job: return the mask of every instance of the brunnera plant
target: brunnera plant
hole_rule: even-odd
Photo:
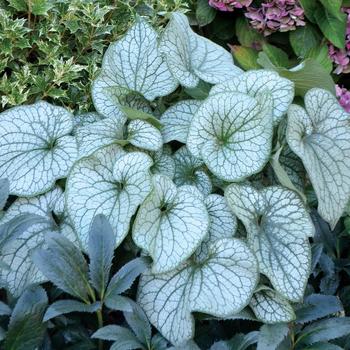
[[[92,245],[119,247],[129,234],[143,256],[149,256],[152,262],[142,274],[138,286],[137,303],[154,327],[174,345],[180,345],[194,337],[194,312],[217,318],[229,318],[249,307],[259,321],[269,324],[288,322],[296,318],[291,304],[302,300],[311,267],[311,251],[309,239],[315,233],[304,191],[307,184],[311,183],[317,197],[319,213],[333,228],[342,215],[350,196],[350,130],[349,117],[330,92],[317,88],[309,90],[304,97],[304,106],[293,104],[295,84],[272,70],[243,71],[234,65],[231,55],[223,48],[193,32],[185,15],[173,12],[166,28],[160,34],[140,17],[122,39],[112,44],[105,53],[100,74],[91,87],[96,112],[74,116],[64,109],[41,101],[32,105],[15,107],[0,114],[0,177],[4,179],[2,185],[10,195],[19,197],[3,212],[0,240],[1,259],[0,274],[1,285],[17,298],[29,286],[50,280],[60,288],[86,304],[69,303],[68,310],[99,311],[105,298],[111,260],[111,251],[87,274],[87,265],[80,251],[94,255]],[[64,271],[66,264],[63,257],[76,257],[82,278],[76,275],[76,285],[67,286]],[[111,226],[110,235],[102,245],[102,233],[91,239],[94,221],[99,214],[105,215]],[[95,337],[105,339],[109,333],[101,330]],[[109,298],[117,304],[119,294]],[[97,301],[94,290],[98,290],[101,301]],[[54,259],[56,249],[60,251],[60,258]]]

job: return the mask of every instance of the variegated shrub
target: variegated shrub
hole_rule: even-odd
[[[350,120],[331,93],[321,89],[312,89],[305,94],[303,107],[294,103],[294,84],[273,71],[259,70],[244,72],[234,65],[231,55],[226,50],[191,30],[186,15],[174,13],[165,29],[159,33],[140,17],[123,38],[110,46],[105,54],[100,74],[93,83],[92,94],[96,112],[74,116],[62,108],[43,102],[12,108],[0,114],[0,178],[7,179],[10,194],[18,197],[3,214],[1,224],[30,213],[37,217],[24,231],[0,231],[0,283],[17,297],[30,285],[45,282],[46,278],[38,269],[32,258],[36,250],[47,245],[47,237],[65,236],[84,252],[89,251],[89,233],[94,218],[99,214],[106,216],[112,227],[114,249],[129,235],[142,255],[152,257],[152,264],[139,280],[137,301],[153,325],[175,346],[193,338],[196,312],[219,318],[231,318],[246,308],[252,309],[258,319],[266,323],[289,322],[295,317],[292,304],[302,299],[311,268],[311,250],[309,240],[315,234],[304,190],[311,183],[318,200],[318,212],[332,227],[336,225],[350,197]],[[203,82],[212,89],[202,100],[190,98]]]

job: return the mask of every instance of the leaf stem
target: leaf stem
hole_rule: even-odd
[[[96,312],[98,321],[98,327],[99,329],[103,327],[103,321],[102,308],[100,309]],[[98,344],[98,348],[99,350],[103,350],[103,340],[101,339],[99,339]]]

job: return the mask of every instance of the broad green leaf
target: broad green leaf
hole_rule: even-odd
[[[241,93],[218,93],[208,98],[199,108],[192,121],[188,135],[187,146],[190,152],[196,157],[202,159],[213,174],[223,180],[228,181],[235,181],[243,179],[262,170],[269,158],[271,149],[272,127],[271,113],[272,109],[272,99],[270,94],[261,94],[257,99]]]
[[[95,216],[91,225],[89,235],[88,250],[89,260],[90,258],[89,271],[90,279],[91,283],[99,293],[102,299],[108,282],[114,253],[115,241],[113,230],[107,219],[102,215],[100,214]]]
[[[196,87],[200,80],[214,84],[230,79],[242,73],[240,69],[234,65],[232,58],[229,52],[223,48],[207,39],[193,32],[185,15],[178,12],[174,12],[161,38],[160,45],[160,50],[164,55],[168,65],[173,75],[183,87],[192,88]]]
[[[11,309],[8,305],[0,301],[0,316],[6,316],[11,315],[12,310]]]
[[[248,19],[240,16],[235,19],[235,27],[236,33],[239,43],[247,48],[253,47],[258,43],[260,44],[264,42],[265,38],[262,34],[258,32],[249,25]]]
[[[140,306],[133,302],[133,307],[131,312],[124,312],[123,314],[126,321],[131,328],[138,339],[142,344],[150,344],[151,340],[152,331],[151,330],[151,326],[144,312]]]
[[[209,248],[209,254],[206,261],[196,264],[188,263],[168,273],[155,275],[149,274],[144,274],[139,282],[138,302],[145,312],[151,323],[170,341],[175,345],[179,345],[193,337],[194,333],[194,319],[191,313],[196,312],[206,313],[219,317],[224,317],[238,312],[248,304],[256,285],[258,277],[256,259],[245,243],[237,239],[221,239],[211,244]]]
[[[220,93],[234,93],[236,92],[246,94],[252,97],[256,97],[260,94],[266,91],[271,92],[273,105],[272,110],[274,124],[276,124],[280,121],[287,111],[294,98],[294,85],[290,80],[280,77],[276,72],[264,70],[254,70],[245,73],[225,83],[213,87],[209,95],[214,95]]]
[[[321,36],[317,30],[312,24],[308,23],[307,25],[299,27],[289,33],[289,40],[292,47],[296,55],[299,57],[305,58],[310,51],[314,48],[319,46],[321,42]]]
[[[209,5],[207,0],[200,0],[197,2],[196,13],[196,18],[198,22],[199,26],[203,26],[207,25],[213,21],[216,15],[216,12],[214,8],[210,6]]]
[[[263,43],[263,51],[269,58],[272,63],[273,64],[278,67],[288,67],[289,63],[288,54],[286,53],[281,49],[277,47],[267,43]]]
[[[297,323],[305,323],[309,322],[337,313],[342,312],[343,310],[342,304],[337,296],[316,294],[311,294],[305,298],[303,303],[296,309]]]
[[[8,198],[9,194],[9,181],[6,179],[0,179],[0,209],[1,211],[4,207]]]
[[[58,231],[74,242],[76,241],[75,234],[63,214],[64,198],[62,190],[57,187],[41,196],[30,198],[19,198],[11,205],[2,219],[0,224],[6,224],[18,220],[25,215],[29,215],[27,219],[15,229],[15,227],[9,232],[1,234],[0,239],[0,254],[2,262],[7,265],[10,269],[0,269],[0,279],[13,295],[18,296],[22,293],[27,286],[31,284],[44,282],[46,279],[34,264],[31,258],[33,251],[43,245],[46,232]],[[53,213],[60,222],[56,223],[53,217]],[[31,219],[30,214],[35,218]]]
[[[136,278],[148,268],[148,260],[143,257],[141,258],[137,258],[129,262],[122,267],[111,279],[106,292],[105,298],[105,302],[108,307],[112,307],[109,305],[122,293],[129,289]]]
[[[333,68],[333,64],[332,60],[329,55],[328,48],[329,47],[322,44],[320,46],[312,48],[307,55],[307,59],[308,58],[312,59],[320,63],[327,73],[329,74],[332,72]]]
[[[193,116],[196,112],[201,104],[201,101],[193,100],[185,100],[176,103],[168,109],[166,111],[161,117],[160,121],[162,122],[163,126],[161,132],[163,137],[164,143],[167,143],[174,140],[184,143],[186,143],[188,132]]]
[[[303,344],[312,344],[318,342],[326,341],[342,337],[350,334],[350,317],[338,317],[336,318],[330,318],[311,323],[309,326],[305,327],[301,333],[300,332],[300,337],[303,337]]]
[[[48,307],[45,313],[43,320],[45,322],[50,320],[58,316],[74,312],[89,313],[93,313],[101,308],[101,302],[97,302],[92,304],[88,304],[80,302],[76,300],[64,299],[66,300],[60,300],[53,303]]]
[[[121,350],[144,349],[143,345],[139,342],[136,336],[127,328],[115,325],[110,325],[103,327],[96,331],[92,336],[92,338],[103,339],[103,340],[116,341],[112,345],[110,349],[113,350]]]
[[[67,209],[72,222],[78,233],[84,249],[87,249],[88,234],[93,218],[98,214],[102,214],[106,216],[112,226],[116,242],[117,247],[128,233],[131,218],[135,213],[137,208],[143,201],[151,190],[151,178],[149,170],[152,164],[151,158],[146,154],[139,152],[133,152],[126,154],[119,146],[113,145],[101,149],[96,152],[90,157],[82,159],[76,162],[68,178],[67,183],[66,197],[68,205]]]
[[[161,129],[162,125],[158,119],[151,114],[144,111],[135,109],[127,106],[122,106],[121,109],[128,119],[133,120],[142,120],[147,122],[152,125],[158,129]]]
[[[243,46],[235,45],[231,45],[233,46],[230,46],[233,56],[241,68],[245,70],[258,69],[262,67],[257,63],[258,55],[258,51],[252,48]]]
[[[32,105],[15,107],[0,114],[0,178],[8,178],[10,185],[10,194],[21,196],[34,196],[47,191],[52,188],[56,180],[66,177],[77,156],[77,148],[75,139],[69,135],[73,128],[73,122],[72,115],[62,107],[53,106],[45,102],[39,102]]]
[[[200,244],[207,234],[209,226],[209,219],[207,210],[199,192],[194,186],[182,186],[177,188],[173,182],[165,176],[159,175],[154,175],[153,180],[153,190],[140,207],[133,226],[133,239],[137,245],[146,251],[153,258],[152,273],[162,273],[172,270],[178,266],[188,258]]]
[[[35,349],[39,347],[44,337],[44,333],[47,325],[43,321],[43,317],[48,301],[46,293],[41,287],[34,287],[26,290],[17,301],[11,316],[7,332],[3,349],[6,350],[22,350]]]
[[[189,152],[186,146],[184,146],[177,150],[174,154],[173,158],[175,162],[175,169],[174,182],[177,186],[184,185],[191,185],[196,187],[204,196],[209,195],[212,191],[212,187],[211,180],[209,176],[205,170],[204,162],[202,160],[195,157]]]
[[[281,67],[277,67],[273,65],[265,53],[261,52],[259,55],[258,63],[263,67],[267,69],[274,70],[279,73],[279,75],[290,80],[294,83],[295,87],[295,96],[304,96],[308,90],[316,87],[326,89],[335,95],[335,86],[334,82],[332,78],[325,69],[318,61],[314,59],[308,58],[295,67],[288,69]]]
[[[283,340],[287,335],[289,331],[288,324],[279,323],[281,324],[267,325],[263,325],[260,329],[257,347],[257,350],[276,350]]]
[[[170,72],[166,64],[163,60],[158,50],[158,36],[156,31],[144,20],[138,17],[135,23],[122,39],[110,45],[104,56],[102,66],[102,71],[93,84],[92,91],[92,95],[95,107],[97,111],[106,116],[113,116],[119,118],[123,118],[123,113],[119,106],[129,106],[134,108],[136,104],[144,104],[137,94],[141,95],[147,100],[152,101],[158,97],[168,95],[176,89],[177,83]],[[135,99],[134,103],[124,103],[124,99],[131,99]]]
[[[299,0],[299,1],[301,5],[304,10],[306,17],[313,23],[317,23],[317,21],[315,17],[315,11],[317,6],[319,6],[319,4],[317,0]]]
[[[288,115],[287,138],[288,143],[293,152],[300,157],[308,174],[318,199],[318,211],[323,218],[334,228],[345,208],[350,197],[350,145],[350,131],[349,116],[339,104],[335,97],[327,91],[320,89],[312,89],[305,96],[305,109],[297,105],[292,105],[289,110]]]
[[[243,223],[247,231],[248,244],[257,256],[260,272],[268,277],[276,291],[291,301],[299,301],[303,296],[304,290],[310,273],[311,255],[311,250],[308,239],[315,233],[312,221],[302,202],[295,192],[277,186],[265,188],[259,191],[249,185],[241,184],[230,184],[224,192],[229,205],[235,214]]]
[[[38,249],[33,253],[32,258],[38,269],[42,272],[44,276],[58,287],[67,293],[80,299],[86,302],[91,289],[88,280],[88,266],[80,250],[74,246],[71,242],[61,235],[57,233],[46,233],[46,245],[45,249]]]
[[[345,48],[346,27],[347,23],[347,15],[339,11],[336,16],[326,8],[321,6],[317,6],[315,10],[315,16],[317,19],[317,23],[322,32],[327,39],[338,48],[343,49]],[[338,0],[332,0],[333,3]]]
[[[266,287],[264,288],[260,288],[253,296],[250,302],[249,306],[251,307],[258,319],[267,324],[292,322],[295,318],[295,314],[293,308],[287,300],[282,297],[272,289]]]

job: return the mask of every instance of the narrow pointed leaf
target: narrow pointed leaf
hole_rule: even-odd
[[[214,86],[209,95],[214,95],[218,93],[228,93],[236,92],[248,94],[250,96],[255,97],[260,93],[267,91],[271,93],[273,105],[272,108],[273,119],[275,126],[280,121],[287,111],[290,104],[292,103],[294,95],[294,84],[290,80],[280,77],[276,72],[265,70],[252,70],[236,77],[224,83]]]
[[[90,279],[91,283],[101,296],[103,295],[109,279],[110,269],[111,269],[114,252],[115,240],[112,227],[104,215],[99,214],[94,219],[91,226],[89,234],[88,253],[90,259],[89,270]]]
[[[94,82],[92,90],[93,101],[97,111],[107,116],[114,115],[118,117],[123,114],[119,106],[128,106],[119,100],[123,95],[127,95],[128,92],[138,93],[150,101],[154,100],[156,97],[165,96],[169,94],[176,89],[177,83],[169,71],[158,50],[158,37],[157,33],[145,20],[138,18],[133,26],[122,39],[110,45],[104,56],[101,73]]]
[[[308,238],[314,234],[314,227],[310,217],[299,197],[293,192],[280,187],[268,187],[259,191],[251,186],[242,184],[232,184],[225,189],[225,196],[232,210],[243,223],[248,233],[248,243],[256,255],[259,263],[260,272],[266,275],[270,280],[274,288],[283,296],[292,301],[299,301],[302,297],[310,273],[311,255],[311,250]]]
[[[252,309],[259,320],[263,322],[268,324],[279,323],[285,323],[293,321],[295,318],[295,314],[293,308],[288,301],[276,293],[273,289],[267,288],[263,288],[256,292],[253,296],[251,301],[249,305]]]
[[[289,331],[288,324],[279,323],[281,324],[268,325],[270,324],[264,325],[260,328],[260,332],[257,346],[257,350],[276,350],[283,340],[287,335]]]
[[[146,154],[139,152],[133,152],[126,154],[120,147],[113,145],[101,149],[96,152],[90,157],[82,159],[75,163],[67,182],[67,186],[66,197],[69,204],[68,208],[68,212],[75,228],[79,235],[83,248],[87,249],[88,234],[93,218],[98,214],[102,214],[106,216],[112,226],[115,238],[115,243],[117,247],[128,233],[130,221],[136,210],[151,190],[151,179],[149,169],[152,164],[151,158]]]
[[[204,203],[200,194],[196,194],[197,190],[193,186],[191,191],[185,189],[186,186],[177,188],[169,178],[161,175],[155,175],[153,178],[153,190],[140,207],[133,226],[133,238],[136,244],[147,252],[153,258],[152,272],[157,273],[169,271],[177,267],[191,255],[207,234],[209,225],[209,217]]]
[[[192,338],[194,334],[194,320],[191,313],[196,311],[222,317],[238,312],[248,304],[257,282],[258,275],[255,257],[244,243],[236,239],[221,239],[211,245],[209,250],[210,254],[204,263],[192,265],[188,264],[168,273],[155,275],[149,274],[144,274],[141,279],[139,285],[138,302],[145,312],[151,323],[170,341],[175,345],[179,345]]]
[[[228,51],[207,39],[193,32],[185,15],[178,12],[174,12],[162,36],[160,43],[160,50],[165,55],[169,68],[176,79],[184,86],[188,88],[194,88],[199,83],[200,79],[213,84],[228,80],[242,73],[240,69],[234,65],[232,57]]]
[[[88,281],[88,267],[83,255],[74,245],[63,236],[56,233],[51,233],[46,235],[46,249],[39,249],[35,251],[32,258],[36,265],[45,276],[49,280],[65,292],[80,299],[85,301],[88,300],[88,294],[91,288]]]
[[[186,101],[181,101],[172,106],[164,112],[160,119],[163,125],[162,132],[164,142],[166,143],[175,140],[186,144],[188,132],[193,116],[196,112],[201,104],[201,101],[191,100],[184,100]]]
[[[1,113],[0,138],[0,178],[8,178],[10,185],[10,193],[19,196],[34,196],[47,191],[52,188],[56,180],[61,178],[66,177],[77,156],[77,148],[75,139],[69,135],[73,128],[73,122],[72,115],[62,107],[53,106],[45,102],[39,102],[33,105],[16,107]]]
[[[132,312],[133,310],[133,302],[130,298],[119,295],[115,293],[111,293],[110,296],[106,297],[104,301],[104,305],[110,309],[125,312]]]
[[[44,333],[47,325],[43,321],[43,317],[48,301],[45,291],[40,287],[34,287],[26,290],[17,301],[11,316],[7,332],[3,349],[6,350],[21,350],[36,349],[41,343],[44,337]]]
[[[318,210],[323,219],[330,223],[333,229],[343,212],[350,198],[350,146],[350,131],[349,116],[343,109],[332,94],[322,89],[312,89],[305,96],[305,104],[306,110],[299,106],[295,105],[291,105],[288,114],[287,141],[292,150],[301,158],[308,174],[318,199]]]
[[[264,167],[270,155],[272,132],[272,119],[271,115],[272,101],[271,95],[260,95],[258,100],[245,94],[237,93],[224,93],[211,96],[200,106],[192,121],[188,136],[187,147],[194,156],[202,158],[213,174],[223,180],[230,181],[236,181],[242,179],[258,172]]]
[[[195,157],[190,153],[185,145],[178,150],[174,153],[173,158],[175,162],[175,168],[174,183],[179,186],[182,185],[189,185],[197,187],[198,190],[205,195],[209,195],[212,191],[212,185],[211,180],[204,168],[204,163],[202,160]]]
[[[93,304],[87,304],[74,300],[65,299],[67,300],[60,300],[53,303],[49,306],[45,313],[43,321],[48,321],[58,316],[74,312],[91,313],[95,312],[101,308],[101,303],[97,302]]]
[[[120,342],[118,343],[127,342],[135,342],[135,344],[138,344],[142,349],[142,346],[138,341],[135,335],[128,329],[127,328],[115,325],[110,325],[103,327],[96,331],[92,336],[92,338]]]

